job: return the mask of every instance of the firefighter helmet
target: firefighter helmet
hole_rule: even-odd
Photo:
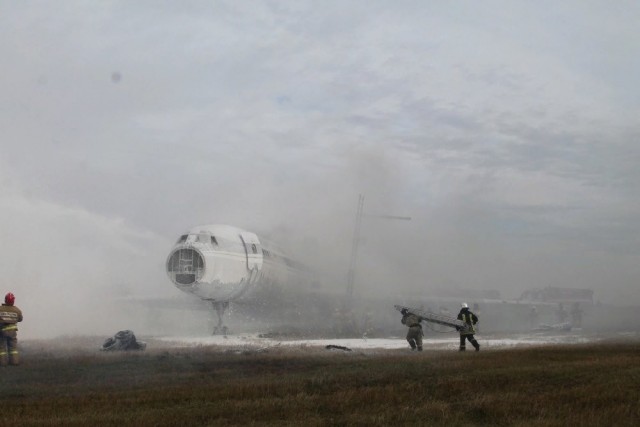
[[[5,304],[9,305],[13,305],[15,301],[15,297],[13,293],[10,292],[5,295]]]
[[[464,303],[461,303],[461,308],[468,308],[468,304],[466,302],[462,302]]]

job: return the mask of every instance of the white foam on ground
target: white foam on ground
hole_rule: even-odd
[[[408,348],[408,344],[404,337],[384,338],[315,339],[301,340],[286,340],[270,338],[263,338],[256,335],[230,335],[226,336],[186,337],[163,337],[157,339],[177,347],[215,346],[226,347],[244,347],[259,348],[282,347],[300,348],[315,347],[325,347],[329,345],[345,347],[352,349],[384,349],[391,350]],[[503,337],[484,337],[480,335],[475,335],[483,350],[494,349],[501,349],[528,346],[587,343],[599,341],[597,338],[569,334],[561,335],[551,335],[534,334],[525,336]],[[459,345],[459,336],[454,336],[445,338],[432,338],[428,337],[423,340],[423,346],[425,350],[446,350],[457,349]],[[472,349],[471,345],[466,345]]]

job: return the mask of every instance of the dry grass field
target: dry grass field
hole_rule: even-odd
[[[22,366],[0,369],[0,398],[2,402],[2,425],[288,425],[322,426],[326,425],[543,426],[636,426],[640,421],[640,344],[604,344],[545,347],[476,352],[426,351],[422,353],[394,350],[342,352],[308,348],[237,352],[218,347],[149,349],[145,352],[110,354],[92,350],[83,342],[72,342],[59,346],[35,342],[24,346]]]

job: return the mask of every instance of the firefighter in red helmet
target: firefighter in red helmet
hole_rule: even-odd
[[[17,323],[23,320],[22,311],[14,305],[15,297],[12,293],[7,293],[5,297],[5,302],[0,308],[0,366],[5,366],[8,364],[15,365],[19,365],[19,355],[17,345]]]

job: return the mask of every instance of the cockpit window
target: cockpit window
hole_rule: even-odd
[[[199,233],[201,234],[187,234],[183,235],[178,239],[177,244],[184,243],[197,243],[210,244],[216,247],[220,246],[216,238],[216,237],[209,234]]]

